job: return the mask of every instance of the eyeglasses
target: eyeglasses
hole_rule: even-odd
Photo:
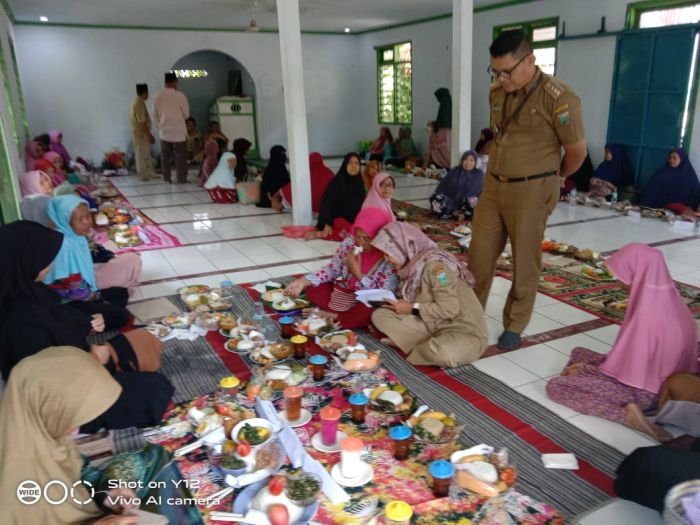
[[[505,70],[494,70],[491,66],[487,67],[487,72],[497,78],[501,77],[506,80],[511,78],[512,72],[529,56],[529,54],[522,57],[514,66],[509,69]]]

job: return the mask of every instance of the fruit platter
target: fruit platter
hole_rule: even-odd
[[[382,385],[370,390],[366,394],[369,398],[370,407],[375,411],[383,414],[392,415],[404,415],[410,413],[415,409],[416,401],[415,397],[411,394],[405,386],[399,383],[391,385]]]

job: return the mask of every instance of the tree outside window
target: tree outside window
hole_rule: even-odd
[[[378,105],[378,123],[383,124],[412,124],[412,55],[411,42],[405,42],[377,48]]]

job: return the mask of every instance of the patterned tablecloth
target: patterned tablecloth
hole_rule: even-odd
[[[314,518],[315,522],[324,524],[355,523],[346,512],[367,502],[366,498],[376,496],[379,500],[379,510],[389,501],[399,498],[411,504],[414,510],[413,524],[466,524],[470,523],[491,524],[557,524],[565,522],[562,515],[547,504],[536,502],[512,488],[497,498],[490,500],[466,493],[453,484],[449,497],[436,499],[431,492],[428,465],[436,459],[449,459],[452,452],[461,448],[457,443],[442,445],[427,445],[413,441],[410,458],[404,462],[393,459],[391,444],[387,434],[388,428],[399,421],[398,417],[369,412],[364,423],[359,425],[352,422],[347,397],[361,388],[396,382],[396,378],[382,367],[373,372],[350,374],[335,365],[328,372],[324,381],[316,383],[310,378],[302,385],[304,389],[303,406],[313,414],[312,421],[294,430],[309,454],[329,469],[340,460],[339,453],[329,454],[318,452],[311,444],[311,438],[321,429],[317,411],[327,405],[333,405],[342,411],[339,429],[348,435],[362,439],[369,453],[362,457],[372,465],[374,473],[372,481],[363,487],[345,489],[352,498],[348,503],[334,505],[326,498],[322,496],[320,509]],[[178,466],[184,478],[197,481],[189,485],[195,498],[205,498],[226,486],[221,477],[209,467],[205,451],[200,450],[178,459]],[[187,420],[187,410],[194,406],[201,408],[216,404],[216,394],[211,394],[177,406],[164,417],[165,425]],[[154,440],[171,452],[194,439],[191,433],[181,437],[163,436]],[[211,510],[231,511],[234,493],[210,508],[199,507],[206,523],[215,523],[207,517]],[[239,406],[252,409],[255,404],[241,391],[236,400]],[[279,410],[284,401],[277,391],[271,399]]]

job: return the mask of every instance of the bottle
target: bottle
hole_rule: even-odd
[[[575,188],[574,187],[569,194],[569,205],[573,207],[576,206],[577,202],[577,192]]]
[[[234,293],[234,287],[233,283],[229,280],[223,280],[220,284],[222,299],[230,306],[232,305]]]
[[[612,193],[611,196],[611,204],[615,205],[618,201],[618,193],[617,188],[615,188]]]

